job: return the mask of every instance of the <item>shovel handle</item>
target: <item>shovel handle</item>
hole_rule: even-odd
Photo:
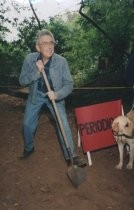
[[[68,151],[70,155],[71,156],[72,156],[71,153],[70,148],[66,134],[62,123],[61,118],[56,105],[55,100],[52,100],[53,107],[55,111],[56,116],[61,130],[65,143]],[[42,74],[45,81],[46,86],[49,92],[50,91],[51,91],[50,85],[47,78],[45,71],[43,69]]]

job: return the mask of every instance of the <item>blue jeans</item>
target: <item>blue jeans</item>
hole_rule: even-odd
[[[24,115],[23,126],[24,144],[24,148],[26,151],[30,151],[34,146],[34,138],[38,124],[41,109],[43,105],[46,105],[49,109],[54,119],[55,119],[59,135],[60,144],[64,155],[64,157],[66,160],[70,159],[64,140],[59,127],[53,107],[51,102],[45,94],[39,91],[38,92],[37,97],[36,104],[32,104],[29,100],[27,102],[25,111]],[[64,129],[67,136],[68,141],[73,158],[74,156],[75,158],[76,154],[74,148],[74,144],[71,131],[70,128],[67,118],[67,117],[64,104],[59,102],[57,103],[56,103],[58,111],[60,115],[61,120],[63,124]]]

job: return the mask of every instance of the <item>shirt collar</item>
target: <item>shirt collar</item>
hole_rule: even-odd
[[[41,53],[40,53],[37,58],[37,62],[39,60],[42,60],[42,56]],[[48,61],[44,66],[49,65],[52,59],[52,56],[51,56]]]

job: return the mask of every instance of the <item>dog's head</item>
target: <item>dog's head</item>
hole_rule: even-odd
[[[117,135],[121,135],[124,134],[128,136],[132,136],[134,133],[134,126],[131,120],[126,116],[117,116],[119,117],[115,118],[112,124],[112,128],[113,132]]]

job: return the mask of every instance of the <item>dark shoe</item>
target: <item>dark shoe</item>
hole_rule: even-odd
[[[25,159],[31,155],[34,151],[34,147],[32,150],[28,151],[24,150],[24,151],[21,157],[19,158],[21,159]]]
[[[83,158],[81,158],[77,156],[73,158],[73,164],[79,167],[85,167],[87,164],[86,160]],[[71,160],[69,159],[67,160],[66,161],[68,166],[71,166]]]

